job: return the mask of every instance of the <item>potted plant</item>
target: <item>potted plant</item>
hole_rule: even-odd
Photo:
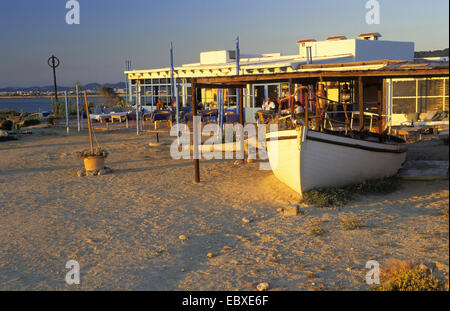
[[[93,140],[92,135],[92,131],[90,119],[89,112],[87,97],[87,93],[84,92],[85,103],[86,113],[88,124],[90,143],[90,150],[85,150],[77,153],[78,157],[84,160],[85,172],[92,171],[98,172],[105,169],[104,163],[105,159],[108,155],[107,151],[98,146],[94,148]]]
[[[96,171],[103,170],[105,166],[104,167],[104,162],[107,156],[108,156],[108,152],[106,150],[99,147],[96,147],[94,151],[85,150],[80,152],[77,152],[77,155],[79,158],[84,160],[85,170],[88,171]]]

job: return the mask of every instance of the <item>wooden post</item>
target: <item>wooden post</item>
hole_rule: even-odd
[[[289,79],[289,96],[290,94],[289,103],[290,107],[291,121],[290,128],[292,129],[294,126],[294,122],[295,116],[294,114],[295,110],[294,105],[295,107],[295,100],[293,92],[294,92],[294,87],[292,79]]]
[[[359,76],[358,79],[358,95],[359,115],[359,130],[361,133],[364,129],[364,87],[363,80],[361,76]]]
[[[322,130],[321,129],[322,122],[322,114],[319,99],[317,96],[317,95],[319,92],[319,83],[317,82],[316,81],[315,86],[314,100],[316,112],[315,130],[318,131]]]
[[[381,135],[383,131],[382,120],[382,107],[383,103],[382,96],[382,85],[380,85],[380,80],[378,80],[377,99],[378,117],[378,133]],[[383,81],[382,79],[381,81]]]
[[[386,83],[386,79],[382,79],[382,90],[381,109],[381,122],[382,132],[384,132],[386,128],[386,111],[387,107],[386,100],[387,94]]]
[[[303,97],[304,104],[305,122],[305,126],[308,127],[309,127],[309,100],[308,91],[307,89],[303,89],[302,93]]]
[[[89,134],[90,142],[90,146],[91,152],[93,155],[94,151],[92,135],[91,121],[89,111],[87,96],[87,92],[85,90],[84,92],[84,98],[85,104],[86,114],[88,125]]]
[[[239,105],[240,112],[239,110],[240,116],[240,122],[243,127],[245,123],[244,115],[243,100],[243,89],[238,89],[239,93],[239,97],[240,107]]]
[[[196,84],[196,80],[191,78],[192,103],[192,107],[193,123],[193,133],[194,137],[197,134],[195,130],[196,126],[195,122],[194,121],[194,117],[197,116],[197,100],[196,95],[197,91]],[[199,163],[199,159],[194,159],[194,181],[199,184],[200,180]],[[196,148],[195,144],[194,146],[194,150]]]

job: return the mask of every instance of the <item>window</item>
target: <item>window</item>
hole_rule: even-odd
[[[423,79],[394,79],[392,85],[392,94],[393,113],[396,114],[424,113],[431,111],[448,111],[448,78],[427,78]]]

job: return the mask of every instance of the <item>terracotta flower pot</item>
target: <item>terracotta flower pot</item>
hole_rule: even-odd
[[[92,156],[84,158],[84,162],[86,171],[95,171],[104,169],[104,164],[105,158],[101,156]]]

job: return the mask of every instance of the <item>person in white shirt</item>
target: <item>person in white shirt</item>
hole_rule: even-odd
[[[269,109],[269,100],[263,100],[262,109],[264,111],[270,110]]]
[[[275,110],[276,108],[276,106],[274,102],[269,98],[267,102],[267,105],[268,109],[266,110]]]

